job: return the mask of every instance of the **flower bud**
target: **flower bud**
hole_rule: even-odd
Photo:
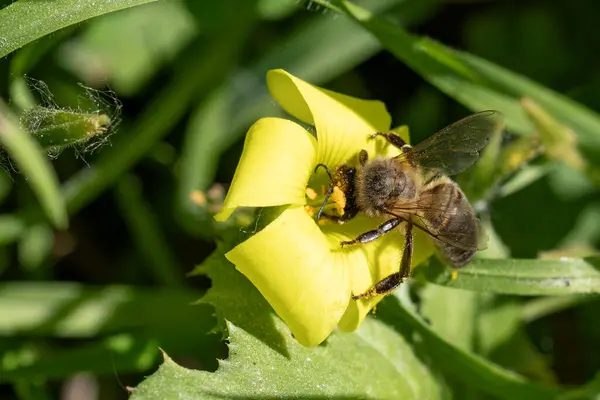
[[[75,112],[62,109],[56,109],[38,106],[36,106],[24,111],[20,121],[23,129],[34,137],[44,148],[49,149],[61,148],[75,144],[85,142],[93,137],[105,132],[110,122],[110,118],[104,114]]]

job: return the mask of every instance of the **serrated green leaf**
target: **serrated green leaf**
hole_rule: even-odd
[[[401,338],[380,322],[369,320],[361,330],[366,330],[364,339],[360,333],[353,334],[336,333],[329,338],[326,345],[314,349],[304,348],[287,335],[286,341],[289,351],[288,357],[279,354],[241,328],[228,323],[230,354],[228,360],[221,361],[217,372],[211,373],[186,369],[167,359],[157,372],[137,387],[133,393],[131,400],[177,398],[181,399],[266,398],[307,398],[360,399],[368,398],[379,399],[432,399],[441,398],[440,389],[425,367],[414,355],[409,345]],[[387,343],[383,352],[373,346],[371,340],[376,337],[379,342],[387,335],[394,340],[384,339]],[[285,332],[285,326],[279,320],[276,327]]]
[[[185,369],[167,359],[158,371],[135,389],[132,399],[199,398],[309,398],[322,397],[326,398],[429,399],[442,398],[443,390],[433,377],[426,366],[421,363],[405,340],[383,324],[375,320],[366,321],[357,333],[334,332],[323,345],[313,348],[304,347],[295,340],[284,323],[276,316],[257,290],[221,255],[215,252],[202,267],[214,284],[202,301],[211,303],[226,319],[237,321],[226,323],[229,334],[229,358],[221,362],[215,374]]]
[[[157,0],[118,0],[106,1],[99,4],[95,2],[84,2],[77,0],[55,0],[51,1],[15,1],[0,11],[0,59],[11,52],[43,36],[73,24],[101,15],[134,6],[151,2]]]
[[[535,259],[485,259],[475,260],[460,270],[453,277],[453,271],[433,258],[428,266],[417,270],[424,275],[428,281],[445,286],[490,293],[524,295],[543,295],[590,294],[600,294],[600,258],[594,257],[580,259],[567,257],[560,259],[547,259],[543,260]]]

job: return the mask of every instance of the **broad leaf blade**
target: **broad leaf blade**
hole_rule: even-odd
[[[364,329],[370,330],[364,335],[375,335],[381,340],[380,333],[390,335],[402,344],[395,349],[395,356],[402,357],[396,366],[387,354],[379,351],[359,335],[338,333],[331,336],[326,345],[311,349],[300,346],[288,335],[286,340],[289,351],[289,358],[277,353],[253,336],[232,324],[228,324],[230,347],[230,357],[221,363],[217,371],[213,373],[186,369],[167,359],[157,372],[136,388],[131,399],[165,399],[170,398],[189,399],[258,398],[332,398],[355,399],[367,398],[388,399],[407,399],[440,398],[437,386],[418,359],[412,353],[410,346],[381,323],[370,319]],[[276,327],[284,332],[287,328],[279,320]]]

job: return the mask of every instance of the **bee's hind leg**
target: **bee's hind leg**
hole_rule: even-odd
[[[410,275],[413,250],[412,221],[407,221],[406,232],[406,239],[399,272],[390,275],[376,283],[370,290],[358,295],[352,296],[352,299],[357,300],[363,298],[369,299],[377,295],[387,294],[393,290],[403,282],[404,278],[408,278]]]

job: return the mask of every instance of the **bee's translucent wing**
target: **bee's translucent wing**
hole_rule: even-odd
[[[482,227],[476,217],[474,210],[459,187],[448,178],[442,178],[438,183],[431,184],[426,190],[421,191],[417,202],[407,202],[397,201],[389,206],[387,210],[390,214],[398,216],[412,215],[414,224],[434,238],[446,244],[468,251],[476,251],[485,248],[487,240],[482,235]]]
[[[489,110],[473,114],[458,121],[446,127],[427,139],[410,148],[403,149],[403,153],[398,158],[406,160],[414,165],[418,165],[425,169],[437,171],[447,175],[454,175],[470,167],[479,158],[479,152],[489,141],[493,134],[503,128],[503,116],[499,111]]]

